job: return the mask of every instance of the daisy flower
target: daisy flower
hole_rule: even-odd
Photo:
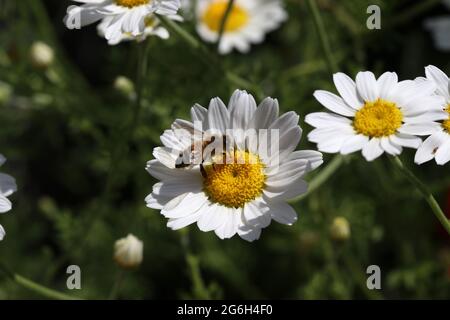
[[[154,15],[149,15],[144,19],[145,27],[144,32],[136,36],[133,36],[132,33],[126,32],[119,34],[121,35],[108,40],[108,45],[116,45],[123,41],[131,41],[135,40],[139,42],[143,41],[149,36],[156,36],[162,39],[169,39],[169,33],[167,29],[161,26],[159,19]],[[108,29],[114,17],[107,17],[102,20],[102,22],[97,26],[97,30],[100,36],[105,37]],[[183,20],[179,15],[169,16],[173,20],[179,21]]]
[[[0,213],[4,213],[9,211],[13,207],[10,201],[7,197],[14,193],[17,189],[16,183],[14,178],[6,174],[0,173]],[[0,242],[5,237],[5,232],[2,226],[0,224]],[[0,166],[6,162],[6,158],[0,154]]]
[[[261,43],[265,39],[265,34],[278,28],[281,23],[287,19],[287,14],[283,7],[282,2],[278,0],[235,0],[234,4],[229,14],[224,30],[219,49],[220,54],[226,54],[231,52],[234,48],[243,53],[249,52],[251,44]],[[228,5],[228,0],[198,0],[196,9],[197,21],[197,31],[202,38],[206,41],[214,43],[218,41],[221,24]]]
[[[435,90],[435,84],[428,80],[417,81],[407,80],[398,82],[397,73],[387,72],[376,79],[372,72],[358,72],[355,83],[350,77],[342,73],[335,74],[333,79],[340,96],[327,91],[319,90],[315,91],[314,96],[319,102],[331,112],[319,112],[310,114],[304,119],[307,123],[316,128],[307,136],[310,141],[318,144],[318,149],[322,152],[348,154],[362,150],[362,154],[368,162],[380,157],[384,152],[393,155],[399,155],[404,147],[417,149],[422,141],[418,136],[428,135],[434,132],[441,125],[435,121],[443,119],[448,116],[442,110],[442,98],[433,94]]]
[[[299,117],[294,111],[278,116],[279,108],[277,100],[266,98],[258,107],[252,96],[246,92],[237,90],[231,98],[228,107],[218,98],[212,99],[207,109],[197,104],[191,110],[191,121],[176,120],[170,130],[166,130],[160,139],[164,146],[155,148],[153,154],[156,159],[149,161],[146,170],[160,182],[154,185],[153,191],[146,199],[147,206],[161,211],[162,215],[169,219],[167,227],[176,230],[197,222],[198,229],[205,232],[212,231],[221,239],[230,238],[236,234],[248,241],[258,240],[262,229],[268,226],[272,219],[280,223],[290,225],[297,221],[297,214],[286,201],[306,192],[307,186],[302,176],[322,164],[322,154],[316,151],[294,151],[300,140],[302,131],[298,124]],[[216,153],[207,161],[187,167],[179,166],[179,157],[186,149],[191,150],[192,145],[199,139],[204,139],[205,133],[217,135],[215,142],[225,139],[228,146],[222,153]],[[209,130],[195,134],[193,129],[196,123]],[[187,128],[180,132],[179,128]]]
[[[430,65],[425,70],[427,79],[435,83],[437,88],[436,91],[436,95],[443,98],[443,103],[441,106],[446,116],[431,136],[426,139],[416,152],[415,161],[418,165],[431,160],[434,158],[438,165],[443,165],[450,161],[450,84],[449,77],[441,70],[434,66]]]
[[[108,41],[119,42],[125,33],[133,36],[137,36],[145,33],[147,27],[146,22],[146,18],[152,14],[157,14],[171,16],[175,16],[180,6],[180,0],[72,0],[84,4],[80,6],[73,5],[68,7],[66,16],[63,20],[69,29],[79,28],[96,22],[105,19],[102,29],[105,37]]]

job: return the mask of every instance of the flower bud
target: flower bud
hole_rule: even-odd
[[[8,102],[12,95],[12,87],[6,83],[0,81],[0,106]]]
[[[32,63],[34,67],[44,69],[48,68],[53,62],[54,60],[54,52],[52,48],[45,43],[40,41],[37,41],[32,44],[30,51],[30,58]]]
[[[117,264],[121,267],[127,269],[135,268],[139,266],[143,259],[143,242],[141,241],[133,235],[131,233],[125,238],[120,239],[115,242],[114,251],[114,259]]]
[[[135,90],[134,83],[128,78],[124,76],[117,76],[114,82],[114,88],[120,93],[126,96],[132,98],[135,94]]]
[[[336,217],[333,221],[330,230],[330,234],[332,239],[338,241],[344,241],[349,239],[351,234],[350,227],[349,223],[347,219],[343,217]]]

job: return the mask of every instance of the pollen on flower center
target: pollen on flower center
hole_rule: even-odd
[[[203,22],[207,25],[209,29],[216,32],[220,32],[221,24],[222,20],[226,12],[229,1],[219,0],[210,4],[206,10],[202,18]],[[238,30],[247,24],[249,16],[246,10],[238,5],[234,4],[232,7],[227,19],[224,29],[225,32],[232,32]]]
[[[119,6],[127,7],[130,8],[142,5],[149,3],[149,0],[115,0],[116,4]]]
[[[266,177],[264,173],[264,165],[260,160],[258,156],[245,151],[235,151],[232,157],[234,161],[225,161],[225,156],[220,158],[224,160],[219,163],[214,163],[205,167],[204,190],[209,197],[211,201],[228,207],[237,208],[243,207],[247,203],[253,200],[262,194],[263,189]]]
[[[385,137],[393,134],[402,126],[403,115],[401,111],[395,103],[381,99],[369,102],[366,102],[362,108],[356,112],[353,123],[353,126],[356,132],[370,137]]]
[[[449,118],[447,120],[443,121],[442,125],[445,131],[450,134],[450,104],[449,104],[446,109],[446,110],[449,114]]]

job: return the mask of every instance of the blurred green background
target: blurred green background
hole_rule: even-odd
[[[203,233],[194,225],[176,233],[166,227],[166,219],[156,211],[145,207],[144,199],[155,182],[144,169],[161,134],[175,118],[188,118],[190,107],[197,102],[205,106],[211,97],[220,96],[225,102],[238,85],[226,78],[224,70],[229,70],[253,83],[252,87],[239,86],[255,94],[278,98],[283,112],[294,110],[300,114],[304,135],[300,149],[314,149],[305,136],[312,129],[302,122],[305,114],[322,108],[311,95],[317,89],[335,91],[308,7],[300,0],[285,1],[290,19],[247,55],[236,53],[218,58],[216,63],[211,63],[174,34],[166,41],[156,38],[149,38],[149,69],[145,78],[143,108],[127,148],[119,148],[126,126],[131,121],[133,101],[113,88],[114,79],[121,74],[135,80],[138,43],[126,43],[111,47],[97,34],[95,25],[74,31],[66,29],[62,22],[67,6],[74,2],[63,0],[0,0],[0,150],[9,160],[0,170],[16,177],[20,189],[12,198],[14,209],[0,219],[8,234],[0,246],[0,261],[13,271],[37,282],[75,296],[91,299],[109,298],[119,271],[112,259],[114,241],[132,232],[144,242],[144,262],[138,270],[126,272],[116,297],[123,299],[211,298],[344,299],[450,298],[450,238],[441,229],[430,209],[404,177],[396,171],[386,156],[370,164],[356,153],[323,186],[295,205],[300,220],[292,227],[274,223],[263,231],[260,240],[250,244],[237,237],[223,242],[212,233]],[[449,53],[435,49],[430,32],[423,27],[424,19],[450,13],[440,1],[341,0],[317,0],[340,70],[354,76],[359,70],[372,70],[378,75],[385,71],[396,71],[402,80],[424,75],[424,65],[433,64],[450,73]],[[434,162],[418,167],[412,163],[414,152],[407,149],[401,157],[434,192],[442,206],[450,211],[450,183],[449,166],[437,167]],[[55,50],[55,63],[45,70],[33,67],[30,61],[30,46],[35,41],[45,41]],[[43,298],[37,294],[19,285],[0,273],[0,299]],[[352,232],[348,239],[339,241],[329,233],[333,218],[346,217]],[[73,263],[82,268],[82,290],[66,290],[66,268]],[[378,264],[382,272],[382,290],[369,291],[366,287],[366,266]],[[368,30],[366,9],[371,3],[381,6],[382,30]],[[196,37],[194,22],[189,20],[180,25]],[[325,166],[333,156],[325,155]],[[215,56],[214,46],[207,46]]]

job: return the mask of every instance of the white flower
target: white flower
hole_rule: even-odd
[[[437,49],[446,52],[450,51],[450,35],[449,31],[450,27],[450,15],[442,15],[440,16],[434,17],[426,19],[424,23],[424,27],[431,32],[434,44]],[[445,6],[450,10],[450,0],[443,0],[442,3]]]
[[[73,0],[84,4],[80,6],[72,6],[68,7],[66,16],[63,20],[69,29],[79,28],[96,22],[105,19],[102,31],[106,39],[113,43],[118,43],[124,34],[129,34],[135,37],[144,34],[147,27],[145,21],[148,16],[152,14],[158,14],[170,16],[176,15],[180,5],[180,0]]]
[[[431,65],[425,68],[427,79],[434,82],[437,86],[436,95],[444,98],[441,109],[446,111],[446,118],[444,118],[441,124],[431,136],[426,139],[416,152],[415,161],[417,164],[421,164],[434,158],[437,164],[443,165],[450,161],[450,81],[447,75],[435,66]]]
[[[450,51],[450,31],[449,33],[450,25],[450,16],[446,15],[447,16],[442,16],[430,18],[426,20],[424,24],[425,28],[431,32],[432,37],[435,47],[439,50],[446,52]]]
[[[379,157],[385,152],[392,155],[399,155],[402,151],[402,147],[418,148],[422,141],[418,136],[432,134],[441,125],[435,121],[444,119],[448,116],[442,109],[442,98],[433,95],[435,88],[434,83],[425,79],[418,81],[407,80],[398,82],[397,73],[387,72],[380,76],[377,80],[372,72],[359,72],[356,77],[356,83],[344,73],[338,73],[333,76],[334,83],[340,96],[327,91],[319,90],[314,93],[315,98],[324,106],[332,112],[319,112],[310,114],[305,118],[306,122],[316,128],[308,136],[309,140],[318,144],[318,149],[322,152],[347,154],[362,150],[363,155],[367,161],[371,161]]]
[[[38,41],[32,44],[30,51],[30,58],[33,65],[34,66],[38,68],[46,68],[50,66],[53,62],[54,60],[54,52],[52,48],[44,42]]]
[[[133,235],[129,234],[126,238],[123,238],[116,241],[114,247],[114,259],[119,266],[123,268],[128,269],[138,267],[142,263],[143,257],[143,242],[141,241]]]
[[[266,98],[258,107],[253,97],[246,92],[237,90],[231,98],[227,108],[219,98],[212,99],[207,109],[197,104],[191,109],[191,118],[194,123],[183,120],[176,120],[172,126],[172,130],[166,130],[160,138],[164,146],[155,148],[153,154],[156,159],[148,162],[147,171],[160,182],[154,185],[153,192],[145,199],[148,207],[161,210],[162,215],[169,219],[167,227],[176,230],[195,223],[202,232],[214,231],[217,236],[222,239],[233,237],[236,233],[245,240],[252,241],[258,239],[262,229],[268,226],[272,219],[280,223],[291,225],[297,220],[297,213],[285,202],[307,191],[307,184],[302,178],[308,172],[318,167],[322,162],[322,154],[315,151],[294,151],[300,140],[302,131],[298,124],[299,116],[294,112],[289,112],[278,117],[279,108],[277,100]],[[182,168],[179,161],[181,155],[200,139],[205,140],[212,132],[216,135],[214,143],[225,140],[227,145],[221,154],[217,152],[211,157],[201,156],[206,162]],[[199,123],[208,131],[196,134],[193,125]],[[200,150],[203,155],[209,147],[205,147]]]
[[[7,197],[14,193],[17,189],[16,183],[14,178],[6,174],[0,173],[0,214],[7,212],[12,209],[12,205],[10,201]],[[2,226],[0,224],[0,242],[5,237],[5,232]],[[0,154],[0,166],[4,164],[6,160],[4,156]]]
[[[245,53],[250,50],[250,44],[255,44],[260,43],[265,39],[265,34],[278,28],[281,23],[287,19],[287,14],[283,7],[282,2],[278,0],[236,0],[228,16],[219,50],[220,54],[226,54],[231,52],[235,48],[239,51]],[[214,43],[218,41],[221,24],[228,5],[228,0],[198,0],[196,9],[197,21],[197,31],[202,38],[206,41]]]
[[[149,36],[156,36],[162,39],[168,39],[170,35],[169,34],[168,30],[161,26],[158,18],[154,15],[150,15],[145,18],[145,29],[140,35],[134,36],[130,33],[124,32],[119,36],[108,40],[108,45],[114,45],[118,44],[123,41],[132,41],[134,40],[140,42],[145,40]],[[98,32],[100,36],[105,37],[108,27],[111,23],[114,17],[105,17],[102,21],[97,27]],[[183,19],[177,15],[169,16],[170,19],[177,21],[182,21]]]

